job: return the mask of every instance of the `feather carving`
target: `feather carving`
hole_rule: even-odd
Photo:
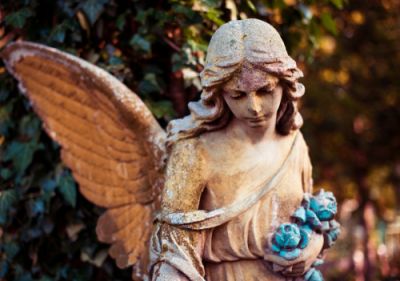
[[[107,72],[76,57],[46,46],[27,42],[17,42],[7,46],[1,55],[9,71],[18,79],[20,88],[29,98],[35,111],[39,115],[48,134],[62,146],[61,154],[63,162],[71,169],[82,194],[93,203],[108,210],[99,218],[96,229],[99,240],[111,244],[110,254],[121,269],[136,264],[137,271],[146,272],[148,259],[148,243],[152,228],[153,212],[158,205],[158,197],[162,183],[162,177],[165,149],[165,133],[151,113],[138,96]],[[143,274],[138,274],[134,279],[144,279]]]

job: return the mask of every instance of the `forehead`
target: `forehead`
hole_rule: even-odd
[[[279,80],[278,78],[270,74],[265,71],[250,65],[243,65],[239,70],[235,72],[231,79],[224,84],[223,89],[226,91],[232,90],[235,91],[239,91],[248,92],[255,91],[261,88],[265,87],[269,87],[274,88],[278,84]]]

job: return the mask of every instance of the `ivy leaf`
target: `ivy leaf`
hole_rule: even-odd
[[[84,12],[88,18],[89,22],[90,22],[92,26],[97,20],[103,11],[104,5],[109,1],[107,0],[87,0],[82,3],[81,2],[81,7]]]
[[[26,7],[17,11],[6,16],[4,20],[7,25],[10,25],[16,28],[23,28],[28,18],[34,15],[34,14],[30,8]]]
[[[17,190],[11,189],[8,190],[0,191],[0,225],[4,225],[7,221],[7,217],[9,209],[13,206],[12,205],[16,203],[18,199],[18,195],[16,191]]]
[[[77,188],[74,180],[70,173],[63,173],[61,177],[58,180],[58,190],[61,194],[66,202],[73,207],[77,206],[76,205],[77,192]]]
[[[4,152],[3,156],[3,160],[6,161],[12,160],[14,168],[18,176],[22,175],[30,164],[32,163],[34,153],[39,149],[44,146],[38,144],[35,139],[34,139],[29,142],[14,141],[8,146]]]
[[[35,137],[40,131],[40,127],[41,123],[39,119],[35,116],[32,114],[23,117],[19,125],[19,130],[20,134],[28,137],[31,138]]]
[[[151,45],[150,42],[140,35],[139,34],[135,34],[130,41],[129,44],[132,45],[135,49],[144,51],[145,52],[149,53],[151,49]]]
[[[155,73],[147,73],[142,81],[140,82],[139,87],[139,92],[145,95],[148,94],[156,92],[160,93],[161,91],[162,93],[162,89],[157,80],[156,75]]]
[[[344,8],[343,7],[343,0],[330,0],[331,3],[336,7],[340,9]]]
[[[12,189],[10,189],[8,190],[0,191],[0,213],[5,212],[3,213],[8,212],[8,211],[11,207],[17,200],[18,198],[16,190]]]
[[[122,13],[124,14],[119,15],[116,20],[115,24],[119,31],[122,31],[123,30],[126,23],[126,19],[127,13]]]
[[[321,19],[322,25],[330,32],[334,35],[337,35],[337,29],[336,24],[330,13],[325,12],[323,14],[322,12]]]
[[[0,177],[5,180],[7,180],[11,178],[12,174],[13,174],[11,170],[6,168],[2,168],[0,171]]]
[[[161,118],[166,117],[169,119],[173,117],[174,115],[174,111],[172,103],[169,101],[165,100],[153,102],[149,100],[147,102],[146,100],[146,105],[150,108],[151,112],[157,117],[155,118]]]
[[[58,43],[63,43],[65,40],[67,31],[71,30],[72,32],[74,29],[73,24],[70,22],[66,20],[60,24],[56,25],[51,31],[49,38],[49,39]]]
[[[3,248],[4,252],[6,255],[8,261],[10,261],[16,256],[20,249],[18,245],[19,244],[17,244],[13,242],[9,242],[9,243],[4,244],[2,248]]]

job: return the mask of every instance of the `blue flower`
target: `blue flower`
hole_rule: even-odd
[[[287,260],[294,260],[299,256],[301,252],[298,246],[300,245],[302,238],[301,233],[299,228],[296,224],[288,223],[284,223],[279,226],[274,235],[272,241],[272,251],[279,254],[283,258]]]
[[[315,269],[316,268],[312,268],[305,274],[304,279],[307,281],[323,281],[324,279],[320,271]]]
[[[316,196],[312,196],[310,199],[310,209],[315,213],[319,220],[324,221],[328,221],[332,219],[336,215],[337,211],[337,203],[335,198],[332,192],[325,192],[322,188],[321,191]]]
[[[329,248],[333,246],[333,245],[337,239],[340,233],[340,225],[337,221],[333,220],[332,219],[329,223],[329,228],[324,232],[325,244],[325,248]]]

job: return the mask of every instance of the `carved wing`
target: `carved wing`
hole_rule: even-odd
[[[94,204],[108,209],[100,218],[97,225],[97,234],[100,241],[112,244],[109,253],[121,269],[134,264],[140,264],[139,270],[145,270],[148,259],[148,242],[152,227],[153,211],[158,203],[157,197],[161,186],[165,139],[165,133],[140,98],[111,75],[97,67],[78,58],[49,47],[27,42],[17,42],[8,46],[1,54],[9,71],[18,79],[20,88],[29,98],[34,109],[43,121],[45,131],[62,146],[61,154],[63,162],[71,169],[83,195]]]

